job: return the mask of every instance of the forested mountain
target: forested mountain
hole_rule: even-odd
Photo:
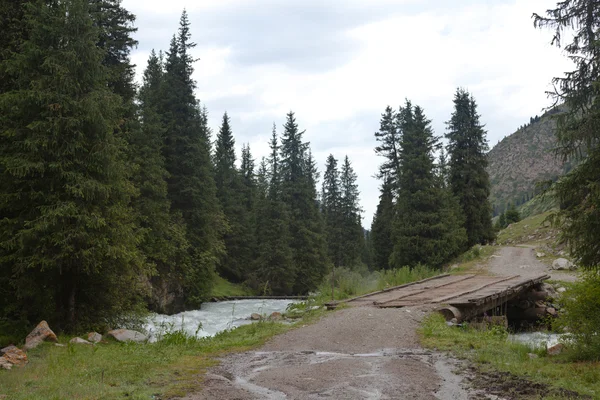
[[[562,110],[558,108],[544,114],[540,117],[532,117],[529,123],[520,127],[517,131],[501,140],[488,153],[488,171],[491,183],[490,201],[496,215],[507,209],[509,203],[520,205],[533,198],[536,193],[536,183],[543,181],[554,180],[572,169],[573,165],[569,162],[564,162],[561,157],[556,155],[557,140],[556,135],[556,120],[552,117]]]

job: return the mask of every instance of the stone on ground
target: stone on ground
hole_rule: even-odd
[[[261,320],[262,318],[262,316],[260,314],[256,313],[252,313],[250,317],[251,320]]]
[[[13,364],[12,364],[3,356],[1,357],[0,358],[0,369],[10,370],[12,368]]]
[[[26,344],[22,347],[26,351],[34,348],[44,341],[58,342],[57,336],[55,334],[49,327],[46,321],[41,321],[34,329],[26,338]]]
[[[279,312],[274,312],[269,316],[269,320],[272,321],[279,321],[283,319],[283,317],[281,313]]]
[[[124,329],[115,329],[117,330],[112,330],[107,333],[107,336],[111,337],[120,342],[134,342],[138,343],[145,342],[148,338],[143,334],[136,331]]]
[[[574,264],[570,261],[564,258],[559,258],[555,260],[554,260],[552,264],[552,269],[557,270],[570,270],[575,269],[575,268]]]
[[[553,355],[551,356],[558,355],[563,351],[564,347],[564,345],[560,343],[548,348],[547,351],[548,355]]]
[[[3,356],[2,358],[7,362],[13,365],[20,366],[25,365],[28,361],[26,353],[22,350],[14,346],[9,346],[2,349]]]
[[[91,342],[96,343],[100,342],[102,339],[102,335],[96,332],[89,332],[87,336],[87,340]]]
[[[92,345],[94,344],[86,340],[79,337],[73,337],[69,342],[69,343],[76,344],[81,344]]]

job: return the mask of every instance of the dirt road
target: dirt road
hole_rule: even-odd
[[[553,280],[570,281],[575,281],[578,277],[573,273],[553,270],[545,264],[540,261],[536,258],[534,247],[520,246],[518,247],[501,247],[492,257],[491,261],[482,268],[487,268],[493,275],[520,275],[525,277],[530,276],[535,276],[541,274],[549,274]]]
[[[429,310],[425,308],[379,309],[367,304],[332,312],[315,324],[299,328],[274,338],[259,350],[229,355],[223,358],[219,366],[211,369],[205,378],[203,391],[186,397],[186,400],[213,399],[334,399],[453,399],[488,398],[463,384],[463,378],[455,373],[459,362],[441,354],[423,349],[419,345],[416,333],[420,322]],[[506,247],[499,250],[485,268],[498,275],[533,275],[550,272],[545,265],[536,260],[533,249],[518,247]]]
[[[212,369],[205,377],[204,390],[185,399],[323,399],[468,399],[470,394],[461,385],[462,378],[453,373],[456,362],[442,355],[424,349],[419,346],[416,334],[419,322],[425,314],[425,310],[409,309],[396,310],[368,307],[347,308],[332,313],[315,324],[299,328],[274,338],[260,350],[225,356],[218,367]]]

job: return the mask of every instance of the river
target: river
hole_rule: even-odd
[[[252,313],[256,313],[267,316],[274,312],[284,312],[289,304],[297,302],[296,300],[237,300],[207,303],[203,303],[200,309],[188,311],[173,315],[154,314],[150,318],[146,328],[152,342],[157,340],[162,332],[169,330],[178,330],[182,329],[189,334],[201,337],[210,337],[225,330],[251,323],[249,319]]]

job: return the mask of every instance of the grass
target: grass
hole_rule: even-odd
[[[499,232],[497,239],[497,243],[503,245],[511,245],[529,243],[541,243],[549,241],[548,236],[552,238],[557,235],[556,229],[552,228],[546,221],[547,217],[553,212],[551,211],[532,216],[513,224]]]
[[[477,245],[472,248],[458,257],[448,264],[451,266],[449,272],[452,274],[464,274],[468,273],[485,274],[489,273],[481,266],[495,253],[496,249],[494,246],[487,245],[483,246]]]
[[[217,275],[215,279],[213,288],[210,297],[215,298],[221,298],[235,296],[251,296],[256,294],[252,290],[244,285],[236,284],[232,283],[221,277]]]
[[[493,327],[484,331],[472,329],[468,327],[449,327],[441,315],[435,314],[425,319],[420,330],[421,339],[424,346],[441,350],[450,351],[460,358],[464,358],[477,363],[482,371],[491,371],[496,370],[525,378],[529,381],[540,383],[554,389],[541,398],[566,398],[565,393],[557,391],[557,387],[596,398],[600,398],[600,364],[591,362],[570,362],[570,356],[568,350],[559,356],[548,356],[544,348],[532,349],[523,344],[513,343],[507,340],[507,331],[502,327]],[[537,354],[538,358],[530,358],[529,353]],[[539,393],[533,398],[540,398]],[[515,398],[528,398],[519,396]]]
[[[29,364],[21,368],[14,368],[10,371],[0,371],[0,398],[20,400],[51,399],[165,399],[182,396],[201,388],[203,371],[218,362],[214,359],[227,352],[244,351],[261,345],[272,336],[282,333],[294,327],[286,324],[263,321],[218,334],[212,338],[196,339],[179,332],[173,332],[157,343],[140,344],[108,342],[94,346],[74,345],[59,347],[46,343],[28,352]],[[323,311],[306,312],[299,324],[305,324],[322,315]],[[68,342],[69,337],[60,337],[62,343]]]
[[[358,296],[391,287],[413,282],[435,276],[444,272],[424,266],[418,266],[413,268],[405,267],[396,269],[380,271],[362,271],[345,268],[337,268],[335,272],[335,285],[334,296],[335,300],[342,300],[353,297]],[[314,301],[319,305],[332,300],[331,291],[331,274],[329,274],[318,288],[314,297]]]

